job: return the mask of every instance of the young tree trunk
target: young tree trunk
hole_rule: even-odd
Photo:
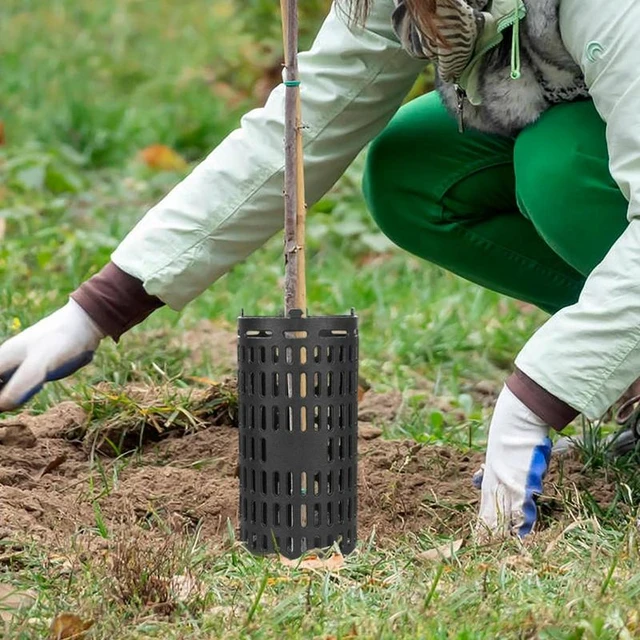
[[[300,91],[297,57],[298,45],[298,23],[297,0],[281,0],[281,4],[285,55],[285,181],[284,190],[285,212],[285,242],[284,246],[285,264],[285,315],[294,308],[306,312],[305,250],[305,220],[306,212],[304,178],[303,148]]]

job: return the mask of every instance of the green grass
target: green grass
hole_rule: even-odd
[[[124,0],[94,3],[71,0],[5,0],[0,8],[0,56],[2,60],[2,114],[9,140],[19,144],[36,136],[47,143],[63,141],[83,154],[93,167],[123,162],[140,147],[159,142],[170,145],[191,158],[200,157],[224,136],[230,127],[254,100],[256,82],[278,62],[281,37],[278,28],[278,17],[265,0],[248,0],[240,12],[232,0],[163,2]],[[325,0],[308,0],[304,4],[305,29],[302,40],[307,44]]]
[[[138,150],[152,143],[168,144],[193,161],[215,145],[255,101],[253,85],[278,58],[278,16],[270,2],[252,0],[239,6],[228,1],[114,0],[3,0],[0,10],[0,89],[8,146],[0,150],[0,216],[7,221],[6,237],[0,243],[0,341],[62,305],[68,293],[106,262],[111,251],[144,211],[182,177],[176,173],[151,173],[135,161]],[[338,574],[298,571],[249,556],[230,540],[226,550],[212,550],[199,538],[186,540],[174,553],[203,589],[177,604],[168,618],[136,599],[117,596],[117,578],[102,556],[70,553],[72,564],[33,545],[16,551],[0,546],[0,581],[38,592],[34,608],[17,618],[8,639],[45,637],[48,623],[58,611],[69,610],[97,619],[91,638],[539,638],[632,638],[640,633],[637,529],[633,517],[625,523],[604,513],[597,521],[586,508],[576,511],[574,527],[554,530],[524,550],[513,542],[497,547],[466,546],[447,564],[420,561],[417,554],[439,543],[422,536],[398,540],[397,547],[381,549],[366,539]],[[312,313],[344,313],[354,306],[361,319],[362,374],[378,391],[401,390],[407,399],[402,421],[387,427],[387,435],[435,442],[483,444],[488,411],[468,392],[479,381],[503,381],[515,353],[546,317],[540,312],[524,313],[521,305],[463,281],[390,247],[368,219],[359,194],[360,161],[311,214],[309,224],[309,302]],[[92,384],[103,380],[120,385],[130,380],[187,386],[189,376],[216,377],[222,372],[219,362],[185,366],[184,351],[169,346],[170,338],[206,319],[233,323],[240,312],[270,315],[281,310],[282,242],[278,237],[178,314],[163,309],[125,338],[119,347],[105,343],[92,366],[68,381],[48,386],[29,406],[38,412],[63,399],[93,398]],[[308,41],[323,2],[308,2],[304,38]],[[465,420],[454,425],[437,400],[445,398],[464,412]],[[97,511],[96,526],[110,545],[108,528]]]
[[[156,551],[175,554],[166,566],[175,572],[188,566],[191,591],[174,603],[171,617],[153,615],[149,606],[142,606],[134,594],[148,593],[148,584],[108,565],[99,556],[89,557],[51,558],[37,548],[14,556],[12,563],[21,570],[11,572],[15,584],[37,586],[39,598],[29,614],[32,620],[16,623],[11,639],[44,637],[48,621],[62,609],[97,619],[93,637],[126,639],[265,638],[408,638],[451,639],[538,638],[549,640],[634,638],[640,630],[637,530],[633,527],[616,531],[600,529],[593,521],[583,520],[525,549],[511,541],[498,546],[462,548],[450,561],[424,561],[416,554],[432,547],[435,541],[420,537],[399,541],[396,547],[382,550],[366,539],[339,571],[309,571],[284,567],[276,560],[255,558],[230,542],[229,549],[212,554],[198,540],[176,542],[175,537]],[[127,558],[131,547],[118,540],[112,547]],[[167,575],[160,566],[156,575]]]

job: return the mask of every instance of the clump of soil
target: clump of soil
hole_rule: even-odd
[[[93,432],[83,409],[68,401],[39,416],[24,415],[0,425],[0,539],[24,540],[28,536],[53,547],[66,545],[71,537],[96,538],[99,527],[106,526],[112,533],[133,528],[148,532],[168,521],[187,529],[202,525],[202,535],[212,543],[223,541],[228,521],[237,524],[238,481],[237,476],[237,430],[226,421],[202,422],[197,428],[169,429],[144,442],[140,450],[118,459],[103,456],[79,437]],[[479,496],[470,479],[482,462],[482,454],[443,447],[417,445],[414,441],[383,441],[375,418],[376,396],[367,392],[368,423],[361,424],[359,444],[359,536],[364,540],[375,530],[380,545],[410,531],[460,536],[471,529]],[[551,488],[548,501],[557,516],[564,504],[560,498],[574,486],[588,490],[597,501],[606,505],[612,501],[616,491],[615,479],[584,474],[580,462],[566,459],[561,469],[554,463],[547,486]],[[382,418],[388,420],[392,414],[389,397],[380,398]]]
[[[360,400],[358,416],[360,423],[373,423],[383,425],[393,423],[401,410],[403,398],[401,393],[396,391],[385,393],[363,393]]]
[[[196,389],[173,389],[169,386],[153,388],[141,385],[128,385],[125,389],[115,390],[109,385],[97,385],[90,407],[91,415],[98,418],[90,423],[86,420],[75,429],[66,431],[68,436],[83,440],[85,447],[105,455],[115,455],[176,435],[180,436],[212,426],[226,425],[233,426],[237,420],[237,393],[233,380],[220,383],[215,383],[206,390]]]

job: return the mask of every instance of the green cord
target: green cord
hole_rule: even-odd
[[[511,78],[515,80],[521,78],[520,61],[520,43],[519,39],[520,31],[519,0],[515,0],[516,9],[515,20],[513,25],[512,32],[511,70]]]
[[[301,82],[298,80],[287,80],[289,81],[284,81],[284,85],[287,87],[296,87],[300,86]]]

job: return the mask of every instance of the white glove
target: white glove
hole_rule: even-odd
[[[549,435],[549,427],[519,400],[508,388],[504,387],[497,401],[489,432],[486,457],[482,478],[474,477],[474,483],[481,481],[482,496],[479,517],[480,535],[497,533],[503,535],[511,532],[523,538],[532,531],[537,517],[536,496],[542,493],[542,483],[549,464],[552,445]]]
[[[0,347],[0,411],[12,410],[23,404],[40,391],[44,383],[63,378],[73,373],[90,362],[100,342],[105,336],[84,310],[72,299],[65,306],[40,321],[4,343]]]

